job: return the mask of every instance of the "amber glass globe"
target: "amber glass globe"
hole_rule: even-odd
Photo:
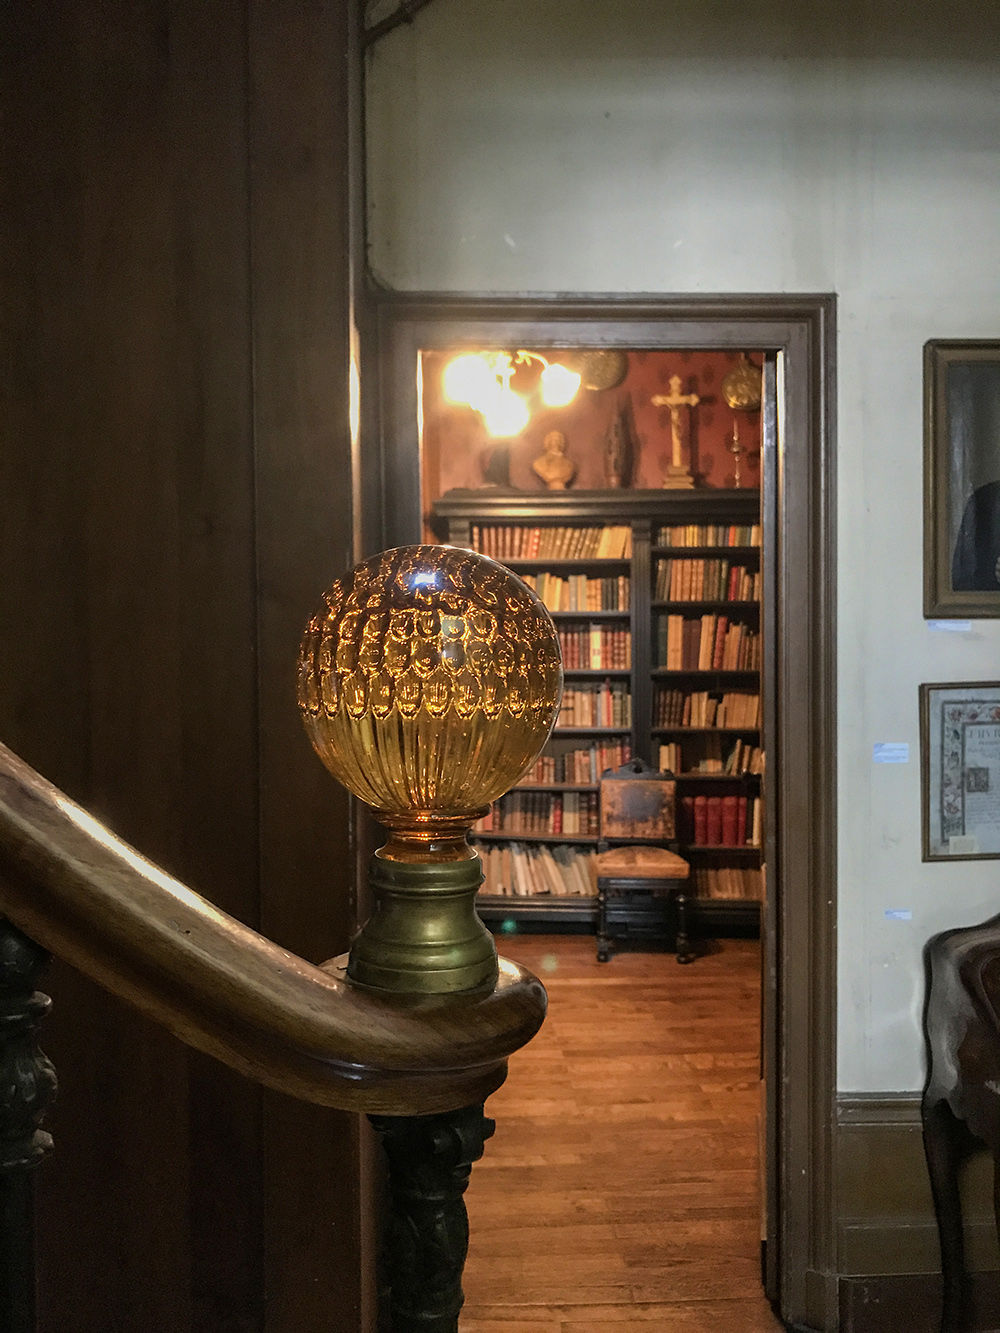
[[[332,774],[393,828],[468,827],[490,803],[508,790],[531,763],[551,731],[561,695],[560,654],[554,624],[535,594],[519,579],[493,560],[465,549],[420,545],[396,548],[367,560],[332,585],[305,631],[299,658],[299,703],[311,742]]]

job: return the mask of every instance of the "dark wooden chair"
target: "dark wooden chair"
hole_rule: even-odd
[[[603,773],[600,785],[600,841],[597,859],[598,883],[597,961],[609,961],[615,940],[652,941],[674,940],[678,963],[694,960],[687,929],[687,884],[690,866],[676,852],[676,782],[672,775],[657,771],[637,758],[616,769]]]
[[[923,1137],[940,1239],[943,1297],[942,1333],[965,1333],[968,1311],[968,1281],[965,1268],[959,1170],[963,1159],[983,1144],[994,1154],[994,1205],[1000,1230],[1000,915],[978,925],[950,930],[932,937],[925,949],[927,987],[924,1021],[928,1074],[922,1101]]]

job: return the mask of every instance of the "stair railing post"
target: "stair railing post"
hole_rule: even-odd
[[[56,1092],[56,1076],[52,1064],[36,1045],[35,1030],[52,1005],[49,997],[35,990],[35,984],[48,961],[48,954],[4,918],[0,917],[0,1328],[6,1333],[35,1333],[35,1291],[32,1169],[52,1147],[52,1137],[41,1128],[42,1119]]]
[[[495,1122],[484,1116],[482,1104],[432,1116],[369,1116],[385,1150],[388,1166],[389,1204],[383,1239],[382,1268],[391,1333],[453,1333],[463,1302],[461,1280],[469,1242],[469,1224],[463,1196],[469,1182],[472,1164],[483,1155],[485,1141],[495,1132]]]
[[[485,872],[467,836],[496,800],[517,783],[542,748],[558,715],[562,684],[560,645],[552,618],[530,588],[504,567],[476,552],[455,547],[407,546],[371,557],[332,585],[306,629],[299,655],[299,704],[312,745],[335,778],[372,809],[391,836],[372,858],[369,877],[375,909],[352,943],[345,977],[356,986],[416,1006],[432,997],[468,997],[496,988],[501,974],[495,943],[477,914],[475,900]],[[390,1202],[384,1237],[383,1274],[392,1333],[457,1333],[469,1229],[463,1196],[475,1162],[495,1127],[478,1104],[457,1104],[432,1114],[371,1116],[387,1157]]]

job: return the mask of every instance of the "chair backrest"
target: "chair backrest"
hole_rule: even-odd
[[[676,782],[673,776],[657,771],[639,759],[635,759],[614,770],[607,770],[600,779],[600,839],[605,840],[627,840],[635,842],[672,842],[676,837]]]

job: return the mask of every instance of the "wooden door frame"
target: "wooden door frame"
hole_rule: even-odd
[[[836,1074],[836,623],[834,392],[835,358],[835,297],[828,295],[505,297],[378,292],[375,299],[378,389],[363,411],[364,549],[369,551],[420,538],[420,491],[416,367],[419,350],[484,345],[763,349],[779,354],[785,390],[764,456],[763,516],[765,543],[764,691],[769,704],[764,737],[769,757],[769,823],[766,846],[769,888],[764,1041],[769,1131],[773,1136],[767,1191],[777,1203],[777,1254],[768,1255],[768,1291],[788,1323],[811,1328],[836,1327],[836,1281],[833,1174]]]

